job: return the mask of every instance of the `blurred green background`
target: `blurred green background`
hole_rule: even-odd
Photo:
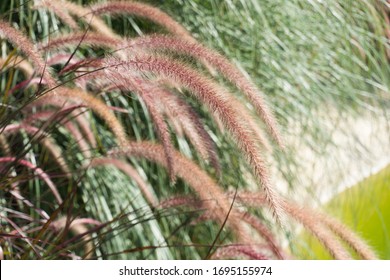
[[[326,212],[336,217],[366,240],[369,245],[376,251],[381,259],[390,259],[390,166],[388,166],[358,183],[350,187],[336,196],[323,207]],[[295,251],[302,259],[331,259],[331,257],[324,249],[320,243],[307,233],[303,233],[303,240],[297,242],[297,247]]]

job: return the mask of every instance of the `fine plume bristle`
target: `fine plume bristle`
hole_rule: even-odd
[[[49,72],[45,62],[36,50],[34,44],[23,34],[18,30],[14,28],[4,21],[0,20],[0,36],[4,37],[12,43],[15,47],[20,49],[34,65],[36,67],[36,71],[37,75],[41,76],[45,81],[48,85],[51,88],[55,87],[56,83],[54,79]]]
[[[250,79],[240,72],[238,68],[227,59],[218,53],[196,42],[190,42],[167,36],[159,35],[152,35],[136,38],[128,41],[124,48],[138,47],[139,48],[147,48],[155,50],[165,50],[175,52],[183,53],[197,58],[201,61],[206,61],[211,66],[215,68],[227,78],[231,82],[239,88],[248,98],[266,125],[272,136],[278,144],[282,147],[284,146],[279,131],[276,120],[264,99],[263,95]]]
[[[112,1],[113,2],[102,3],[96,4],[91,7],[92,12],[96,15],[107,14],[129,14],[138,16],[143,17],[164,27],[170,32],[175,35],[185,39],[192,42],[195,41],[190,34],[186,29],[167,14],[159,9],[150,5],[138,2]]]
[[[355,233],[333,218],[316,210],[300,206],[293,202],[285,199],[281,199],[286,213],[292,218],[298,221],[316,236],[333,257],[337,259],[350,259],[352,258],[349,252],[334,235],[336,235],[347,244],[363,259],[377,259],[375,252]],[[264,194],[247,192],[242,192],[237,195],[237,199],[248,205],[254,206],[265,205],[266,203],[266,198]]]
[[[283,183],[275,185],[281,175],[293,187],[292,173],[298,170],[289,166],[295,154],[281,155],[284,147],[283,138],[277,119],[282,118],[294,138],[296,125],[305,125],[283,108],[297,96],[295,90],[289,96],[280,93],[308,77],[300,75],[292,82],[271,76],[282,69],[278,60],[292,56],[274,55],[286,48],[273,48],[270,54],[258,42],[249,48],[245,36],[231,42],[230,24],[212,29],[221,53],[206,46],[214,44],[210,41],[200,42],[196,38],[210,39],[205,30],[212,31],[196,18],[177,17],[199,33],[194,35],[174,18],[178,5],[160,3],[168,12],[149,4],[132,1],[35,0],[18,6],[14,0],[2,6],[5,13],[0,25],[2,56],[0,60],[2,99],[0,103],[0,176],[3,207],[0,216],[7,234],[0,241],[0,259],[38,259],[145,258],[203,257],[207,259],[290,259],[302,257],[299,246],[285,246],[296,238],[311,234],[334,259],[378,259],[378,255],[360,235],[365,235],[317,209],[293,201]],[[370,59],[368,42],[353,35],[349,43],[362,65]],[[388,12],[376,4],[371,11],[380,10],[378,19],[388,22]],[[196,1],[182,11],[193,11],[204,6]],[[236,62],[224,56],[222,52],[232,53],[231,46],[235,46]],[[289,107],[301,110],[307,106],[298,100]],[[252,65],[242,59],[253,53]],[[258,75],[251,78],[240,65]],[[295,228],[306,230],[296,235]],[[262,57],[255,55],[258,46]],[[377,34],[387,35],[385,28]],[[220,31],[230,31],[222,37]],[[304,90],[312,88],[305,83]]]
[[[217,221],[223,224],[229,211],[231,202],[228,201],[221,188],[212,178],[195,163],[181,155],[178,151],[174,151],[173,156],[175,163],[175,175],[182,179],[191,186],[201,201],[204,201],[207,208],[212,209]],[[110,151],[109,155],[114,157],[126,155],[133,157],[143,158],[162,165],[168,168],[166,159],[164,155],[164,148],[160,145],[144,141],[142,142],[129,142],[126,150],[118,149]],[[238,218],[239,217],[235,210],[232,210],[232,212],[229,216],[227,224],[237,235],[239,239],[247,241],[251,239],[246,232]]]
[[[268,171],[264,160],[260,152],[252,131],[248,129],[246,119],[241,117],[242,111],[237,110],[237,103],[231,102],[235,99],[228,91],[210,79],[206,77],[189,67],[177,62],[162,57],[150,56],[139,56],[135,58],[127,61],[121,61],[117,59],[107,59],[104,63],[106,68],[122,69],[122,71],[128,71],[129,68],[134,70],[150,72],[161,77],[172,80],[188,88],[201,103],[207,105],[209,110],[217,114],[221,119],[225,126],[230,132],[237,143],[239,148],[243,151],[259,182],[265,193],[270,206],[275,218],[279,224],[282,224],[283,218],[283,208],[270,183]]]

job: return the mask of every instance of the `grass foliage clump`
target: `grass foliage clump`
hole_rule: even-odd
[[[119,259],[189,259],[212,258],[283,259],[295,258],[294,252],[282,246],[290,232],[291,222],[295,221],[307,228],[336,259],[349,259],[356,255],[363,259],[376,259],[376,254],[357,234],[326,214],[299,204],[278,189],[270,171],[270,158],[290,153],[280,128],[304,116],[306,121],[302,126],[313,130],[311,113],[333,102],[353,108],[361,102],[380,107],[387,85],[380,84],[386,76],[386,62],[377,59],[388,55],[382,32],[388,32],[381,19],[371,32],[373,21],[359,21],[349,35],[352,46],[339,45],[342,41],[332,41],[341,25],[325,36],[322,24],[330,24],[320,5],[294,1],[275,13],[279,1],[264,1],[267,12],[255,1],[167,1],[159,8],[152,3],[129,1],[111,1],[85,4],[62,0],[1,3],[0,35],[2,39],[0,130],[0,222],[0,257],[6,259]],[[204,35],[212,31],[205,21],[213,10],[226,13],[221,33],[212,44],[226,52],[226,56],[208,46],[207,38],[198,39],[164,10],[175,11],[180,6],[188,16],[182,22]],[[354,80],[355,75],[340,75],[350,67],[348,53],[359,60],[361,78]],[[349,15],[362,6],[339,6],[332,0],[328,11],[332,15],[342,12]],[[229,59],[235,49],[241,50],[243,56],[253,55],[251,65],[242,65]],[[369,6],[370,13],[361,16],[387,16],[385,6]],[[372,96],[345,94],[348,85],[372,92]],[[329,87],[336,92],[325,99],[320,93],[311,86]],[[258,45],[247,45],[253,42],[267,45],[268,52],[257,55]],[[266,80],[263,84],[250,77],[243,68]],[[320,39],[306,37],[311,35],[332,43],[319,50]],[[304,23],[317,32],[298,33]],[[247,15],[249,23],[244,26],[235,21]],[[292,24],[288,29],[277,20],[283,17]],[[302,13],[292,13],[297,8],[307,12],[303,22]],[[259,60],[276,69],[262,69]],[[282,79],[281,73],[295,76]],[[321,52],[329,55],[325,62]],[[345,79],[349,83],[337,88]],[[311,54],[302,59],[300,53]],[[339,64],[340,55],[347,56]],[[256,29],[264,25],[263,33]]]

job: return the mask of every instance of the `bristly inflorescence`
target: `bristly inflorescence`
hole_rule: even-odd
[[[0,171],[10,186],[9,192],[16,201],[39,214],[39,220],[19,212],[17,217],[29,222],[20,228],[7,216],[8,224],[22,238],[36,231],[43,244],[26,243],[39,259],[48,241],[41,238],[48,231],[48,240],[54,232],[70,230],[83,245],[85,258],[94,258],[94,244],[91,240],[93,231],[84,224],[99,226],[103,224],[93,219],[73,218],[70,209],[66,219],[57,214],[71,202],[70,198],[80,189],[68,187],[74,184],[83,186],[84,174],[111,166],[125,174],[139,189],[151,210],[166,209],[184,205],[205,212],[193,224],[211,220],[227,228],[232,234],[232,243],[217,249],[211,257],[216,258],[286,259],[293,257],[282,247],[275,231],[269,227],[268,222],[249,210],[236,207],[237,203],[264,208],[268,207],[273,215],[272,222],[278,229],[287,215],[304,225],[319,239],[335,258],[348,259],[351,255],[333,235],[337,235],[363,258],[374,259],[375,255],[359,237],[331,218],[317,212],[314,219],[307,212],[279,195],[272,181],[265,155],[272,148],[267,135],[282,149],[283,143],[275,118],[260,89],[224,56],[196,41],[184,27],[158,8],[142,3],[130,1],[115,1],[87,6],[80,6],[65,0],[35,1],[34,9],[49,10],[59,18],[68,32],[61,31],[41,41],[33,42],[10,22],[0,21],[0,36],[12,45],[18,55],[10,53],[9,59],[0,59],[2,72],[21,68],[25,77],[6,92],[7,100],[25,103],[12,105],[17,109],[0,123]],[[248,193],[240,192],[237,198],[227,194],[222,185],[225,171],[218,158],[219,151],[214,135],[220,133],[204,123],[202,108],[227,131],[250,168],[256,184],[262,192]],[[168,189],[178,178],[189,186],[194,197],[173,197],[163,200],[155,186],[140,173],[135,164],[136,160],[146,160],[166,168],[171,180],[165,184]],[[169,34],[156,34],[127,38],[115,33],[101,17],[108,14],[112,16],[129,15],[143,18],[162,27]],[[110,102],[116,98],[128,102],[136,97],[144,104],[160,144],[134,134],[125,123],[137,121],[137,116],[130,118],[130,108],[120,108]],[[24,182],[38,180],[50,187],[48,197],[55,197],[56,207],[44,209],[23,197],[20,190]],[[185,137],[195,150],[191,159],[179,151],[176,139]],[[61,239],[57,249],[58,257],[75,257],[61,248],[70,242]],[[104,55],[94,56],[92,52],[77,52],[86,48],[95,48],[103,50]],[[66,151],[73,142],[77,143],[75,150],[79,152],[77,158]],[[19,180],[17,174],[28,173],[29,177]],[[249,111],[245,101],[253,106],[254,112]],[[22,259],[23,251],[14,254]],[[0,259],[4,247],[0,242]],[[239,98],[240,94],[246,98],[244,102]],[[33,158],[38,164],[31,162],[27,158]],[[7,246],[13,247],[11,238]],[[39,93],[28,97],[29,92]]]

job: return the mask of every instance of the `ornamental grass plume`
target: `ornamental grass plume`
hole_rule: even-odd
[[[141,98],[144,102],[147,108],[153,122],[156,128],[157,134],[163,145],[166,158],[167,159],[168,169],[170,176],[171,182],[175,182],[174,169],[174,162],[172,154],[174,150],[171,140],[170,136],[169,129],[163,117],[158,111],[156,107],[157,105],[151,94],[154,91],[146,87],[142,86],[143,82],[140,82],[136,88],[136,92],[139,93]]]
[[[200,214],[188,226],[205,227],[210,238],[214,238],[207,258],[287,259],[291,257],[282,248],[279,233],[284,230],[285,217],[297,221],[309,230],[337,260],[353,258],[345,245],[349,246],[363,259],[375,259],[376,255],[362,239],[338,221],[322,213],[300,206],[278,194],[271,178],[265,154],[273,149],[268,137],[283,148],[283,142],[276,120],[261,91],[250,78],[224,56],[200,43],[180,24],[166,13],[148,4],[130,1],[113,1],[82,6],[63,0],[34,0],[34,9],[51,11],[48,17],[58,17],[61,23],[54,26],[38,17],[39,33],[35,34],[39,42],[35,44],[13,25],[0,20],[0,33],[22,56],[15,55],[16,50],[0,61],[3,95],[0,111],[0,163],[4,177],[0,179],[8,187],[0,190],[5,196],[5,232],[13,235],[0,245],[0,258],[109,258],[119,252],[132,252],[136,256],[146,257],[142,248],[124,248],[150,242],[155,250],[150,255],[160,257],[164,246],[172,248],[171,241],[191,239],[180,220],[187,211],[167,215],[166,208],[185,206]],[[127,38],[109,27],[105,20],[116,15],[131,15],[156,24],[167,32]],[[55,202],[42,202],[31,189],[39,193],[48,186]],[[109,223],[118,225],[101,234],[96,231]],[[54,162],[67,177],[50,172]],[[233,185],[237,190],[236,196],[226,192],[224,185]],[[26,169],[34,173],[40,180],[22,176]],[[244,187],[255,189],[258,185],[263,191],[245,192]],[[46,89],[42,95],[30,94],[38,92],[40,84]],[[261,211],[269,206],[273,219]],[[228,131],[234,143],[221,133]],[[167,232],[180,222],[180,226],[172,232]],[[8,52],[8,44],[3,44],[4,53]],[[33,23],[27,31],[35,32]],[[153,240],[145,239],[151,231]],[[134,190],[143,196],[134,197]],[[167,177],[177,185],[167,183]],[[144,160],[156,163],[147,165]],[[225,239],[219,237],[227,232]],[[121,172],[112,172],[113,167]]]
[[[113,49],[119,44],[124,46],[119,49],[121,56],[124,50],[131,53],[134,48],[136,53],[140,51],[144,52],[145,49],[158,50],[168,50],[174,52],[183,53],[195,57],[201,61],[206,61],[208,65],[216,68],[227,78],[246,94],[258,113],[262,118],[272,135],[279,145],[283,146],[281,138],[274,118],[263,98],[261,93],[256,88],[254,84],[247,78],[231,63],[227,59],[215,52],[205,47],[198,43],[190,43],[174,38],[159,35],[140,37],[121,44],[119,40],[94,33],[76,33],[52,39],[50,42],[43,46],[42,49],[46,50],[75,45],[86,45],[107,47]],[[245,113],[251,127],[257,135],[263,145],[270,151],[270,146],[255,121],[246,113],[247,109],[241,107],[243,113]],[[237,103],[236,106],[242,106]]]
[[[291,217],[298,221],[306,228],[312,232],[316,237],[324,246],[335,259],[344,260],[348,260],[353,258],[348,251],[343,247],[340,241],[336,239],[330,230],[313,218],[313,216],[306,212],[301,210],[301,208],[295,207],[290,204],[285,204],[286,212],[288,212]]]
[[[145,18],[167,29],[171,33],[181,38],[190,42],[194,42],[196,41],[186,29],[168,15],[159,9],[154,7],[147,4],[137,2],[129,1],[113,1],[111,2],[103,3],[99,3],[91,6],[91,10],[94,15],[111,14],[111,15],[120,14],[127,14],[134,15]]]
[[[82,134],[77,126],[69,119],[61,119],[61,116],[64,111],[68,114],[71,112],[68,108],[56,113],[55,111],[51,110],[40,111],[29,116],[24,122],[28,124],[38,122],[43,122],[41,129],[46,126],[53,122],[57,122],[69,132],[74,140],[78,145],[85,158],[90,159],[92,156],[91,151],[91,147],[90,145]]]
[[[268,108],[268,106],[262,96],[263,95],[252,82],[244,75],[227,59],[221,55],[197,42],[187,42],[180,39],[162,35],[152,35],[150,36],[144,36],[129,40],[124,47],[125,49],[138,48],[142,49],[147,48],[153,50],[163,50],[178,53],[182,53],[196,58],[202,61],[207,61],[208,64],[219,71],[225,77],[246,95],[251,103],[255,108],[257,112],[264,122],[275,140],[281,147],[283,145],[274,116]]]
[[[212,53],[203,48],[203,53],[211,53],[210,55],[214,60],[219,69],[224,69],[228,66],[230,71],[228,75],[231,79],[236,81],[243,88],[254,88],[249,86],[250,82],[246,80],[244,76],[237,71],[233,66],[220,56]],[[85,37],[85,43],[96,44],[99,42],[100,37],[95,34],[90,35],[82,34],[76,34],[63,38],[59,38],[46,46],[49,47],[54,47],[57,45],[64,45],[65,42],[75,44],[83,41]],[[263,116],[267,123],[274,132],[276,139],[279,139],[278,134],[275,129],[272,122],[266,120],[272,120],[271,114],[265,113],[267,110],[263,103],[263,101],[258,98],[256,100],[256,93],[254,94],[247,90],[249,98],[257,103],[256,108],[260,108]],[[265,147],[269,147],[261,132],[255,127],[257,126],[250,116],[249,118],[244,109],[240,110],[242,114],[246,113],[245,117]],[[166,137],[166,133],[161,133],[167,130],[165,129],[158,129],[159,135],[164,139],[165,147],[167,147],[167,155],[169,159],[169,155],[168,151],[172,148],[168,149],[169,145],[168,137]],[[100,39],[102,44],[111,47],[117,44],[115,41],[109,38]],[[159,119],[157,114],[152,114],[153,119],[155,119],[155,124],[160,128],[164,127],[163,122]],[[154,111],[152,107],[148,105],[150,111]],[[122,83],[124,82],[126,78],[122,76]],[[121,79],[116,79],[117,84]],[[240,106],[236,102],[235,107]],[[112,71],[110,76],[115,75]],[[212,160],[215,166],[216,161]],[[199,53],[198,57],[203,57]],[[160,37],[161,40],[166,37]],[[151,102],[146,103],[151,105]],[[157,47],[160,47],[157,43]],[[119,74],[123,76],[121,72]]]
[[[89,108],[105,121],[112,131],[116,137],[119,145],[125,147],[127,144],[127,136],[125,131],[123,127],[119,121],[116,117],[104,102],[90,94],[76,88],[59,87],[55,93],[51,92],[39,98],[45,102],[46,99],[54,98],[54,100],[59,100],[62,98],[68,98],[76,102],[80,102]]]
[[[165,155],[167,159],[168,169],[170,176],[172,182],[174,182],[175,177],[173,173],[174,165],[173,157],[172,155],[174,148],[171,142],[169,131],[168,127],[162,115],[158,112],[157,105],[153,96],[155,94],[159,94],[156,92],[156,88],[147,81],[135,75],[128,75],[128,72],[114,71],[111,67],[104,70],[104,72],[109,78],[112,83],[118,86],[131,92],[132,91],[139,95],[139,96],[144,102],[155,126],[158,136],[163,144]]]
[[[377,256],[370,246],[365,242],[354,232],[349,229],[343,224],[335,219],[327,215],[318,212],[315,217],[319,217],[320,221],[325,225],[345,242],[347,243],[349,247],[353,249],[362,259],[371,260],[375,260],[379,258]]]
[[[324,245],[333,256],[338,259],[348,259],[352,257],[349,254],[334,237],[334,235],[330,233],[332,232],[337,235],[340,239],[348,244],[358,255],[364,259],[377,259],[375,252],[355,233],[333,218],[318,211],[300,206],[283,198],[283,203],[286,210],[286,213],[294,219],[298,221],[316,236]],[[266,199],[264,195],[259,193],[254,193],[244,192],[237,195],[237,200],[243,202],[244,204],[256,207],[260,204],[266,204]]]
[[[77,32],[75,33],[67,34],[52,38],[46,43],[40,43],[38,48],[43,51],[56,50],[56,51],[72,46],[95,46],[108,48],[113,49],[117,49],[119,43],[121,45],[122,40],[117,39],[94,32]]]
[[[269,258],[265,255],[262,254],[258,252],[252,248],[247,246],[238,244],[236,245],[231,245],[218,248],[215,252],[211,257],[211,259],[219,259],[244,258],[252,260],[268,260]]]
[[[68,63],[70,65],[75,64],[79,62],[79,60],[71,55],[72,54],[64,53],[59,53],[61,54],[54,55],[50,58],[48,59],[47,64],[51,66],[53,65],[60,64],[64,64]]]
[[[230,206],[228,201],[224,195],[222,189],[200,167],[190,160],[186,158],[176,151],[174,151],[173,156],[175,162],[174,169],[174,174],[182,179],[191,186],[202,201],[204,201],[208,208],[213,210],[217,220],[221,223],[225,222],[226,216],[229,212]],[[168,167],[166,159],[164,156],[164,148],[160,145],[144,141],[142,142],[129,142],[126,149],[117,149],[111,150],[108,154],[113,157],[128,156],[142,158],[155,162],[167,168]],[[241,241],[247,242],[251,239],[242,226],[237,214],[233,211],[231,212],[227,221],[227,225],[231,227]]]
[[[168,89],[160,88],[158,91],[157,99],[160,103],[162,108],[162,113],[167,115],[171,120],[173,122],[177,121],[181,127],[175,131],[182,129],[184,133],[204,160],[209,160],[212,166],[219,175],[221,173],[221,169],[214,141],[212,139],[201,122],[200,117],[195,110],[184,101],[184,100]]]
[[[54,1],[48,0],[35,0],[35,4],[33,7],[33,9],[45,8],[52,11],[55,14],[62,20],[64,24],[68,26],[71,30],[75,30],[79,29],[79,28],[75,20],[71,17],[69,13],[63,9],[58,5],[55,5]]]
[[[7,23],[1,20],[0,21],[0,36],[6,39],[14,45],[14,47],[19,48],[33,63],[36,68],[35,71],[47,83],[50,88],[55,87],[56,83],[54,79],[49,72],[49,69],[47,69],[46,64],[38,52],[36,52],[34,44],[23,34],[19,31],[12,27]]]
[[[51,0],[49,1],[45,1],[41,3],[42,7],[46,7],[50,9],[54,6],[55,8],[52,12],[67,10],[68,13],[77,17],[78,20],[82,20],[90,26],[96,31],[106,36],[113,38],[121,38],[113,32],[105,23],[104,21],[99,18],[94,16],[89,9],[71,2],[63,0]],[[50,6],[44,6],[48,4]]]
[[[352,257],[349,252],[345,249],[343,245],[335,236],[336,235],[359,255],[362,259],[373,260],[378,259],[373,250],[359,237],[352,231],[335,219],[318,211],[299,206],[287,200],[283,200],[284,206],[288,215],[299,222],[316,236],[335,259],[351,259]],[[284,259],[283,251],[276,243],[273,235],[266,226],[263,225],[259,219],[248,212],[242,212],[241,219],[252,226],[265,240],[267,245],[279,259]],[[213,219],[213,213],[208,213],[209,211],[202,201],[192,197],[174,197],[161,202],[160,207],[165,208],[183,206],[188,206],[197,209],[206,209],[206,219]],[[264,194],[247,192],[239,192],[236,196],[238,201],[248,206],[255,207],[267,204]],[[230,198],[234,195],[229,194]]]
[[[237,213],[242,221],[251,226],[261,237],[266,243],[264,248],[263,253],[267,252],[267,260],[273,255],[278,259],[285,259],[285,254],[282,249],[277,243],[274,235],[268,227],[257,217],[246,211],[241,211],[237,210]],[[205,212],[198,218],[191,224],[195,224],[207,220],[212,220],[217,219],[211,209],[207,208],[207,205],[205,205],[204,201],[188,196],[182,196],[180,197],[173,197],[166,199],[159,204],[159,208],[174,208],[182,206],[190,207],[197,210],[202,210]]]
[[[33,111],[37,109],[41,112],[49,107],[49,110],[53,110],[57,113],[53,117],[53,121],[57,118],[63,119],[65,118],[74,121],[80,129],[83,135],[92,147],[95,148],[97,144],[95,136],[91,129],[90,122],[85,115],[86,111],[82,108],[83,106],[79,104],[78,105],[73,105],[78,102],[74,100],[72,106],[72,100],[70,97],[69,99],[55,95],[49,94],[34,100],[28,104],[23,108],[23,113],[27,116],[24,121],[25,123],[29,123],[34,120],[34,116],[39,119],[39,113],[34,114]]]
[[[195,197],[191,196],[175,196],[163,200],[159,203],[158,207],[162,208],[163,209],[170,208],[174,208],[182,206],[190,207],[202,210],[204,206],[204,204],[202,201]]]
[[[124,71],[134,70],[150,72],[163,78],[170,79],[188,88],[201,103],[207,105],[210,111],[216,113],[233,136],[239,147],[247,158],[249,163],[253,170],[255,175],[266,194],[267,200],[277,221],[281,224],[283,209],[271,185],[265,162],[262,155],[260,154],[259,149],[252,131],[248,130],[246,121],[240,117],[242,111],[237,110],[237,103],[232,101],[233,97],[226,92],[227,91],[212,80],[202,75],[189,67],[166,58],[147,56],[145,57],[139,57],[123,62],[116,59],[108,59],[103,63],[105,69],[120,69]]]
[[[265,241],[269,247],[269,248],[278,259],[285,259],[283,252],[283,250],[277,243],[274,235],[268,227],[257,217],[249,212],[242,212],[242,220],[248,224],[259,233],[259,234]]]
[[[169,98],[170,100],[169,110],[176,113],[179,120],[186,116],[184,128],[191,140],[195,140],[200,139],[201,143],[195,142],[195,147],[202,152],[205,157],[210,158],[212,166],[219,172],[219,165],[213,147],[212,141],[198,120],[196,115],[191,111],[189,106],[181,105],[180,111],[175,106],[179,99],[170,98],[165,89],[161,88],[150,80],[146,80],[133,73],[126,71],[119,71],[115,68],[111,67],[106,67],[102,73],[95,72],[91,75],[87,75],[89,80],[105,77],[108,83],[114,84],[116,88],[126,91],[137,93],[144,102],[155,126],[158,136],[163,144],[168,162],[169,172],[172,181],[174,180],[173,175],[173,167],[172,152],[174,148],[172,145],[167,124],[158,108],[159,101],[168,106]],[[196,125],[195,130],[190,128],[193,123]]]
[[[37,139],[42,145],[51,155],[53,159],[58,165],[66,176],[70,176],[71,172],[63,156],[61,148],[55,143],[54,139],[47,134],[45,135],[41,129],[27,124],[10,124],[3,128],[2,132],[6,136],[18,133],[21,131],[24,131],[34,139]]]

